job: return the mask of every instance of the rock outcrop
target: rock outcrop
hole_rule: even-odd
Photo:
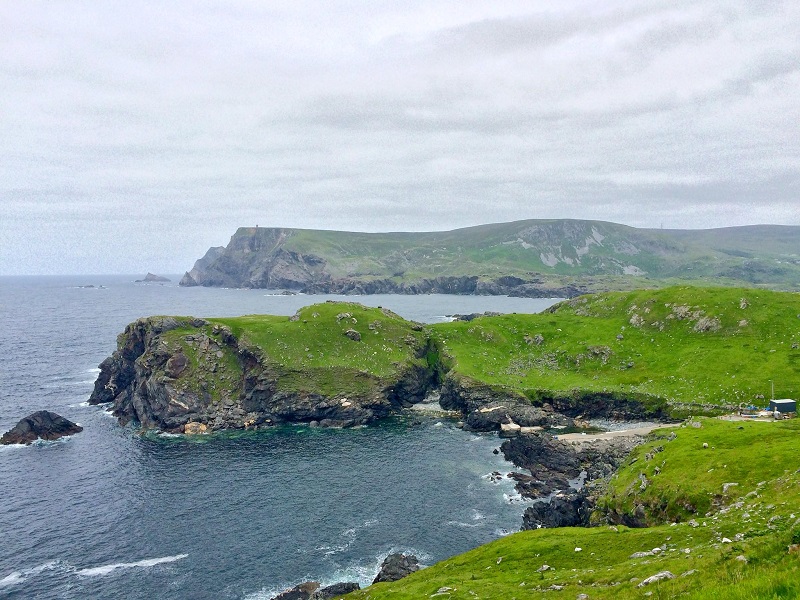
[[[264,353],[260,347],[236,336],[228,327],[193,318],[151,317],[132,322],[118,338],[118,349],[100,365],[100,372],[89,400],[91,404],[111,403],[110,409],[122,424],[135,422],[146,428],[178,433],[201,434],[217,430],[254,428],[290,423],[314,423],[322,426],[345,427],[369,423],[422,400],[435,383],[436,373],[420,358],[427,350],[423,336],[408,335],[403,345],[411,355],[411,359],[395,365],[391,374],[377,375],[366,370],[350,371],[352,384],[321,389],[308,384],[321,370],[311,365],[305,372],[296,359],[285,365]],[[340,326],[348,329],[353,326],[350,320]],[[388,312],[387,318],[400,318]],[[347,341],[361,346],[365,342]]]
[[[511,475],[517,480],[517,488],[523,496],[535,499],[535,503],[528,507],[523,516],[523,529],[587,525],[595,502],[594,491],[603,480],[612,474],[634,447],[642,443],[643,438],[637,436],[621,437],[591,441],[575,444],[559,440],[547,433],[524,435],[505,441],[500,448],[506,459],[529,471],[530,475],[516,473]]]
[[[54,440],[81,432],[84,428],[55,413],[47,411],[38,411],[21,420],[0,438],[0,444],[29,444],[37,439]]]
[[[359,584],[354,582],[344,582],[336,583],[322,588],[319,582],[311,581],[307,581],[302,583],[275,596],[272,600],[331,600],[340,596],[359,590],[360,588]]]
[[[499,390],[467,378],[448,375],[444,379],[441,391],[440,402],[442,408],[461,412],[464,417],[465,428],[476,431],[500,431],[503,424],[514,423],[522,427],[535,427],[574,426],[574,420],[555,411],[550,406],[534,407],[528,399],[504,390]]]
[[[396,581],[403,578],[420,569],[419,561],[414,555],[399,553],[395,553],[387,556],[383,562],[378,573],[372,583],[389,582]]]
[[[144,279],[136,280],[137,283],[160,283],[168,282],[172,281],[168,278],[161,276],[148,272]]]

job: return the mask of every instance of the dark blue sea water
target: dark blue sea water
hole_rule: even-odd
[[[518,529],[525,506],[515,499],[512,480],[492,484],[486,475],[495,470],[506,472],[513,467],[491,451],[500,444],[496,436],[464,433],[446,419],[416,414],[369,428],[330,430],[299,427],[189,439],[141,434],[121,426],[101,408],[86,405],[99,363],[114,350],[116,337],[130,320],[153,314],[220,316],[260,313],[291,314],[304,305],[342,296],[274,296],[260,290],[209,289],[133,283],[133,277],[0,278],[0,433],[34,410],[49,409],[85,426],[83,433],[54,442],[0,447],[0,598],[268,599],[276,592],[304,580],[357,580],[367,585],[383,557],[391,551],[411,551],[429,564]],[[372,305],[383,305],[410,319],[433,322],[455,312],[538,312],[553,302],[547,300],[433,295],[346,297]]]

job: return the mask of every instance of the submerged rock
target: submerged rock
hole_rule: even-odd
[[[396,581],[405,577],[416,571],[420,568],[418,560],[415,556],[399,553],[395,553],[387,556],[383,562],[379,571],[372,583],[389,582]]]
[[[55,413],[47,411],[38,411],[21,420],[0,438],[0,444],[29,444],[37,439],[51,440],[81,432],[82,427]]]

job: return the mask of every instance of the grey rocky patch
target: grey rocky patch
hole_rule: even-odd
[[[356,591],[360,590],[360,585],[355,582],[340,582],[319,589],[310,596],[309,600],[329,600]]]
[[[178,378],[185,370],[188,364],[188,359],[182,351],[180,351],[169,358],[166,364],[166,373],[173,378]]]
[[[52,441],[65,436],[73,435],[82,431],[83,427],[55,413],[48,411],[37,411],[22,419],[11,429],[2,435],[0,439],[0,444],[4,445],[17,444],[23,444],[27,445],[38,439],[48,440]]]
[[[632,449],[644,440],[638,437],[622,437],[572,444],[543,433],[521,435],[502,444],[501,449],[506,458],[518,466],[529,470],[530,475],[512,472],[509,476],[517,481],[517,489],[524,497],[539,500],[527,508],[523,517],[523,529],[535,529],[549,527],[588,525],[590,516],[595,504],[597,491],[602,487],[602,482],[615,471]],[[606,518],[611,522],[640,527],[644,523],[627,515],[609,514]]]
[[[275,596],[272,600],[309,600],[312,596],[320,587],[320,582],[309,581],[308,582],[304,582]]]
[[[663,571],[651,576],[646,578],[636,586],[640,588],[651,584],[670,579],[674,579],[676,576],[669,571]]]
[[[399,553],[395,553],[387,556],[384,560],[377,575],[373,581],[373,583],[387,582],[396,581],[403,578],[420,569],[419,561],[414,555]]]
[[[354,341],[361,341],[361,334],[357,331],[353,329],[349,329],[344,332],[345,336]]]

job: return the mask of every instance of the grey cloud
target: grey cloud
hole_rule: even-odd
[[[800,10],[794,3],[660,2],[595,3],[591,2],[414,2],[404,11],[382,4],[336,2],[323,11],[318,3],[130,3],[123,5],[87,2],[0,6],[0,22],[11,34],[0,39],[0,211],[0,241],[4,250],[0,272],[184,270],[209,246],[224,243],[237,226],[251,224],[371,230],[444,229],[500,220],[567,217],[612,220],[639,226],[683,227],[743,224],[754,220],[800,224],[796,209],[800,168],[800,76]]]

